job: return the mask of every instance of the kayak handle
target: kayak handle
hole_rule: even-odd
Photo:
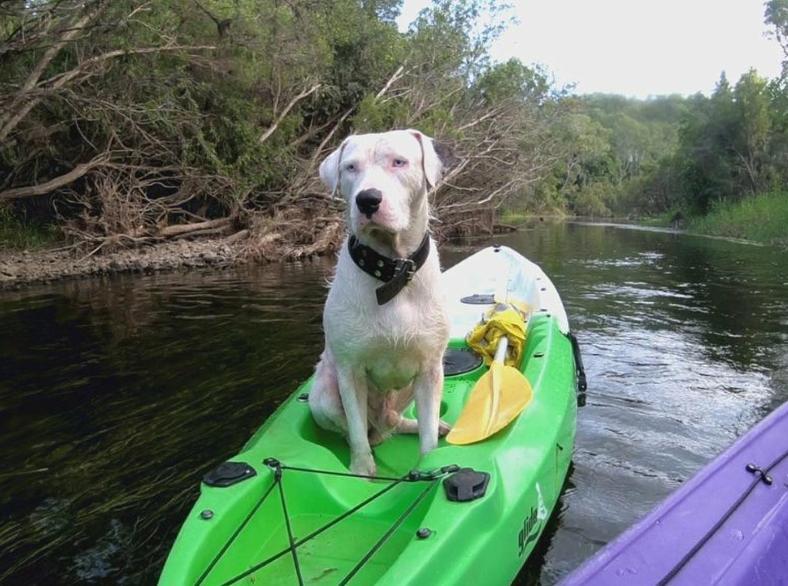
[[[568,332],[567,335],[571,343],[575,365],[577,381],[577,398],[578,406],[585,406],[586,402],[587,380],[583,362],[579,343],[576,337],[572,332]]]

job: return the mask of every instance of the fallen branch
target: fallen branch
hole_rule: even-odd
[[[232,244],[241,240],[245,239],[249,237],[250,233],[248,229],[243,229],[225,238],[224,242],[228,244]]]
[[[515,232],[519,229],[515,225],[503,223],[495,223],[493,226],[493,231],[498,234],[503,233],[508,233]]]
[[[57,75],[38,84],[40,87],[51,83],[51,89],[59,89],[91,66],[105,62],[115,58],[124,56],[148,54],[183,50],[188,51],[215,50],[217,46],[211,45],[167,45],[169,46],[152,47],[148,47],[133,49],[120,49],[111,51],[86,59],[74,68],[68,71]]]
[[[356,108],[353,106],[342,115],[329,133],[324,138],[315,150],[308,167],[308,171],[307,175],[309,175],[314,167],[316,162],[322,155],[323,151],[335,133]]]
[[[389,90],[392,85],[402,77],[404,69],[404,65],[401,65],[390,78],[381,90],[376,94],[375,99],[378,100]]]
[[[172,240],[177,240],[190,238],[207,236],[223,234],[229,227],[229,225],[224,225],[214,228],[208,228],[197,230],[192,231],[187,233],[182,233],[171,237]]]
[[[179,224],[165,227],[160,230],[158,235],[164,237],[172,237],[193,232],[210,229],[229,226],[231,218],[221,218],[218,219],[195,223],[185,224]]]
[[[10,200],[47,194],[55,190],[65,186],[82,177],[95,168],[106,162],[106,156],[102,155],[86,163],[78,165],[69,172],[54,178],[44,183],[36,185],[13,188],[0,192],[0,200]]]
[[[306,169],[306,175],[310,176],[319,158],[321,157],[326,146],[331,140],[335,133],[352,113],[357,107],[353,106],[342,115],[329,133],[324,138],[314,152]],[[401,78],[404,70],[404,65],[401,65],[394,73],[375,96],[375,100],[379,100],[388,91],[395,82]]]

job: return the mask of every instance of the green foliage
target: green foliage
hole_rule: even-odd
[[[697,215],[707,213],[715,202],[739,200],[763,191],[784,189],[788,178],[788,81],[784,79],[767,80],[752,70],[744,73],[733,88],[723,73],[711,96],[696,95],[689,98],[670,96],[642,101],[617,96],[593,95],[574,100],[572,112],[554,124],[555,135],[566,145],[564,157],[556,162],[550,175],[533,192],[544,201],[559,202],[575,214],[589,215],[612,214],[659,214],[678,209]]]
[[[44,248],[51,246],[58,241],[58,233],[54,226],[31,221],[18,214],[14,214],[9,206],[0,206],[0,249],[23,250],[32,250]]]
[[[353,121],[353,125],[357,132],[361,133],[366,132],[379,132],[384,131],[396,126],[396,121],[407,117],[407,107],[405,103],[401,101],[393,101],[384,102],[376,99],[373,94],[368,94],[360,103]]]
[[[74,234],[90,242],[121,235],[133,241],[162,231],[168,224],[228,216],[256,225],[253,214],[275,215],[285,208],[315,215],[309,204],[329,205],[316,196],[316,164],[349,132],[381,131],[395,127],[413,127],[451,142],[465,163],[453,182],[461,189],[441,192],[435,201],[437,214],[445,203],[444,226],[451,230],[451,213],[475,213],[477,200],[495,206],[548,167],[540,159],[553,155],[547,127],[560,99],[543,72],[514,60],[493,65],[487,48],[509,23],[509,5],[501,0],[435,0],[421,12],[407,33],[398,32],[395,22],[402,0],[338,0],[295,2],[276,0],[166,0],[141,5],[137,0],[40,0],[35,3],[16,2],[0,13],[0,54],[7,55],[8,82],[0,86],[0,132],[9,135],[0,145],[0,194],[52,182],[89,163],[90,171],[26,202],[45,207]],[[6,127],[6,112],[22,112],[20,120]],[[30,89],[24,89],[37,70],[43,73]],[[57,47],[50,61],[45,47]],[[487,150],[478,157],[475,151],[482,143]],[[34,107],[22,113],[27,99]],[[337,213],[329,208],[321,217]]]
[[[714,92],[709,98],[699,95],[690,99],[690,108],[682,122],[676,160],[680,177],[679,188],[689,208],[699,213],[708,212],[712,202],[727,199],[739,199],[746,194],[758,193],[770,187],[784,185],[788,178],[782,156],[785,152],[785,111],[779,103],[785,99],[775,88],[776,81],[771,83],[751,70],[743,75],[733,89],[723,74]]]
[[[782,78],[784,82],[788,76],[788,0],[768,0],[766,3],[765,15],[765,22],[773,27],[773,32],[774,36],[780,45],[785,56],[782,65]]]
[[[679,121],[686,109],[685,99],[675,96],[653,98],[645,101],[630,99],[620,96],[596,94],[577,98],[562,97],[561,102],[566,110],[551,122],[551,135],[563,146],[563,156],[554,162],[549,174],[521,199],[521,203],[537,211],[548,209],[563,209],[575,215],[606,216],[659,207],[662,203],[656,189],[647,189],[647,178],[667,160],[676,147]]]
[[[496,104],[512,99],[524,102],[532,102],[541,103],[549,97],[552,88],[545,72],[538,68],[533,68],[526,66],[519,60],[514,58],[502,63],[492,66],[481,74],[474,84],[475,90],[488,104]]]
[[[106,175],[100,167],[80,181],[49,194],[52,217],[58,208],[69,220],[90,215],[103,230],[111,230],[106,216],[110,207],[125,207],[125,226],[112,226],[130,231],[183,217],[180,201],[216,217],[240,208],[265,209],[281,198],[304,172],[304,163],[330,130],[340,138],[349,127],[337,128],[346,112],[360,108],[377,128],[404,117],[401,104],[391,104],[386,112],[375,112],[374,96],[406,58],[408,39],[394,25],[402,0],[331,0],[327,2],[291,3],[274,0],[169,0],[141,5],[135,0],[104,1],[102,10],[91,12],[99,3],[79,0],[43,0],[37,3],[17,3],[0,12],[0,52],[4,57],[0,112],[19,110],[16,92],[40,62],[45,65],[37,93],[43,97],[0,144],[0,190],[42,183],[102,154],[116,166]],[[59,50],[50,62],[44,62],[45,50],[78,19],[91,15],[90,26]],[[47,82],[74,71],[78,74],[66,86],[47,91]],[[62,200],[73,187],[80,202],[76,207],[57,205]],[[108,55],[101,68],[84,65]],[[52,12],[46,18],[36,9],[46,7]],[[318,84],[318,90],[298,96]],[[0,115],[0,132],[7,119]],[[170,201],[150,203],[168,196]]]
[[[761,194],[738,201],[722,201],[713,205],[708,215],[691,219],[688,230],[705,234],[747,239],[755,241],[788,245],[788,191],[777,191]]]
[[[469,227],[478,201],[496,208],[509,197],[511,209],[594,215],[658,213],[679,208],[704,213],[713,203],[784,188],[788,177],[788,79],[767,80],[750,70],[733,87],[723,75],[712,96],[670,96],[642,100],[606,95],[573,97],[553,87],[546,72],[515,59],[494,64],[487,49],[510,21],[510,4],[500,0],[433,0],[404,34],[395,25],[402,0],[338,0],[291,2],[276,0],[163,0],[142,5],[136,0],[39,0],[7,3],[0,13],[0,53],[3,57],[3,82],[0,86],[0,135],[12,114],[33,105],[0,141],[0,191],[43,184],[91,161],[102,160],[90,173],[33,199],[30,206],[49,206],[49,218],[76,225],[84,233],[147,233],[171,222],[258,212],[271,214],[315,194],[315,163],[348,132],[382,131],[394,127],[415,127],[453,143],[464,169],[435,198],[435,210],[448,227],[453,209]],[[764,16],[785,49],[788,0],[769,0]],[[46,61],[47,51],[69,30],[79,31]],[[72,28],[82,17],[90,17],[84,30]],[[24,89],[37,69],[42,76]],[[28,203],[14,206],[22,215]]]
[[[410,30],[411,44],[416,54],[430,55],[430,60],[423,62],[425,66],[428,62],[431,69],[451,69],[468,83],[487,68],[490,62],[488,47],[512,21],[507,15],[512,5],[498,0],[433,0],[432,4],[420,12]]]
[[[585,96],[573,101],[572,113],[554,125],[556,135],[566,147],[565,156],[554,164],[551,174],[532,191],[544,201],[558,202],[576,214],[662,214],[676,209],[695,215],[707,213],[716,202],[737,201],[764,191],[784,189],[788,181],[788,79],[785,74],[779,79],[767,80],[753,70],[745,72],[733,87],[723,72],[713,93],[708,97],[698,94],[692,97],[670,96],[642,100],[606,95]],[[788,57],[788,0],[768,0],[765,18]]]
[[[595,182],[588,185],[576,194],[572,203],[573,212],[577,215],[589,217],[604,217],[612,215],[608,206],[611,201],[615,199],[615,188],[606,182]]]

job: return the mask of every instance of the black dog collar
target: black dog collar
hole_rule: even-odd
[[[355,236],[351,235],[348,242],[348,251],[356,265],[368,274],[386,283],[376,289],[376,294],[378,305],[383,305],[395,297],[412,279],[415,274],[424,264],[429,254],[430,246],[429,234],[425,234],[424,238],[419,246],[413,254],[406,258],[391,258],[381,255],[371,248],[359,242]]]

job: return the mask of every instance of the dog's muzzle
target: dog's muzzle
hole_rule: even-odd
[[[359,192],[356,197],[356,204],[359,210],[363,214],[369,219],[377,212],[380,206],[383,196],[381,191],[376,189],[366,189]]]

